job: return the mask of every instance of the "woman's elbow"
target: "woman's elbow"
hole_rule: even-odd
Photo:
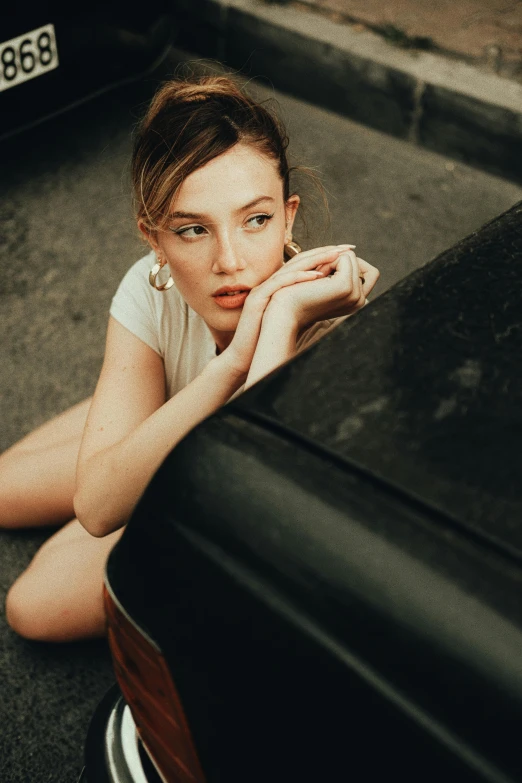
[[[94,537],[103,537],[114,531],[119,526],[111,525],[108,523],[106,518],[95,511],[81,492],[76,491],[73,501],[74,510],[76,517],[82,526]]]

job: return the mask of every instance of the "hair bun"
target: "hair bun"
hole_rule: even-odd
[[[178,103],[202,102],[209,99],[216,98],[236,98],[245,99],[237,83],[229,77],[223,76],[208,76],[206,77],[201,77],[196,81],[179,81],[173,83],[173,95]]]
[[[181,102],[185,103],[194,102],[203,102],[207,100],[210,96],[208,92],[200,90],[188,95],[181,96]]]
[[[202,76],[198,78],[188,79],[173,79],[162,86],[152,101],[146,120],[146,124],[150,124],[153,119],[169,105],[173,107],[188,104],[203,103],[214,98],[232,101],[236,103],[249,104],[249,100],[242,92],[238,84],[231,78],[227,76]]]

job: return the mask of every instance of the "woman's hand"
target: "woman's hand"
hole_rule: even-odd
[[[298,332],[318,321],[351,314],[366,305],[366,298],[373,288],[379,277],[379,271],[362,259],[357,257],[353,250],[345,249],[335,260],[322,262],[315,267],[321,274],[322,279],[316,279],[299,286],[290,286],[273,293],[267,314],[282,311],[297,322]],[[300,268],[305,263],[304,254],[300,252],[285,267]]]
[[[247,375],[257,346],[265,311],[276,294],[287,290],[300,288],[302,284],[310,284],[324,277],[325,270],[336,264],[340,254],[345,246],[332,246],[319,248],[301,253],[279,269],[265,281],[251,290],[244,303],[237,329],[231,342],[222,355],[230,364],[235,373]],[[316,269],[322,266],[324,271]]]

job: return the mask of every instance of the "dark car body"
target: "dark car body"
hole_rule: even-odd
[[[56,1],[43,4],[30,1],[4,15],[0,37],[0,140],[20,131],[112,87],[137,77],[155,67],[167,50],[172,37],[173,5],[165,0],[153,0],[145,7],[134,0],[111,0],[104,2],[93,0],[80,9],[73,9]],[[18,81],[23,74],[26,81]]]
[[[518,205],[388,291],[315,345],[201,423],[171,452],[151,482],[106,566],[106,595],[110,640],[118,683],[144,743],[166,781],[222,783],[399,779],[403,781],[522,781],[522,449],[522,205]],[[107,716],[122,697],[115,691],[110,705],[96,714],[101,737]],[[91,732],[86,761],[87,781],[98,751]]]

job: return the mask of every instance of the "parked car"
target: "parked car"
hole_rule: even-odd
[[[172,35],[172,5],[165,0],[153,0],[144,12],[143,5],[131,0],[111,0],[104,2],[93,0],[78,13],[55,1],[44,4],[30,0],[19,8],[3,15],[0,46],[0,140],[112,87],[139,76],[156,66],[167,52]]]
[[[396,285],[322,340],[197,426],[168,456],[147,489],[107,563],[105,589],[109,637],[117,683],[96,712],[87,739],[84,779],[90,783],[163,780],[169,783],[240,783],[397,780],[415,782],[522,781],[522,662],[522,208],[519,204]]]

